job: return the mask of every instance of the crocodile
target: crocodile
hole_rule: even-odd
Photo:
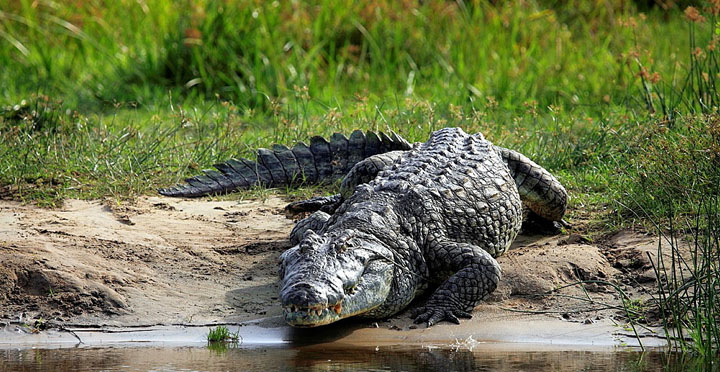
[[[285,322],[294,327],[311,327],[329,324],[348,317],[387,318],[407,308],[415,299],[427,294],[427,299],[411,311],[413,321],[431,326],[441,321],[460,323],[459,318],[470,318],[472,309],[495,290],[501,277],[501,269],[496,258],[506,252],[520,230],[524,217],[530,212],[543,221],[561,221],[567,206],[568,194],[558,180],[546,170],[518,152],[494,145],[480,133],[468,134],[459,128],[445,128],[432,133],[427,142],[411,144],[395,134],[378,136],[357,131],[348,138],[335,134],[330,142],[315,137],[309,147],[301,143],[291,150],[281,147],[258,151],[258,162],[236,161],[246,167],[225,163],[216,166],[219,171],[206,171],[205,175],[188,179],[188,184],[159,191],[165,195],[196,196],[211,192],[223,192],[256,184],[275,185],[341,179],[340,194],[289,204],[288,209],[313,212],[297,223],[290,235],[293,246],[280,256],[281,300]],[[294,166],[288,166],[291,152],[294,156]]]

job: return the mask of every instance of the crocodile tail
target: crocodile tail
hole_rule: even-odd
[[[521,199],[525,205],[542,218],[552,221],[561,221],[566,210],[567,204],[569,198],[567,192],[560,182],[551,174],[546,170],[525,156],[518,152],[497,146],[493,147],[498,154],[503,159],[516,183]]]
[[[161,195],[179,197],[194,197],[212,194],[222,194],[241,189],[245,189],[258,185],[268,187],[292,186],[303,184],[314,184],[331,183],[341,178],[357,163],[370,156],[396,150],[408,150],[412,145],[395,133],[390,134],[369,132],[365,133],[357,129],[348,137],[338,133],[333,134],[328,140],[319,136],[311,137],[309,145],[301,142],[290,148],[283,145],[273,145],[271,149],[258,149],[255,161],[243,158],[233,159],[214,165],[217,170],[202,170],[203,174],[185,179],[185,184],[158,190]]]

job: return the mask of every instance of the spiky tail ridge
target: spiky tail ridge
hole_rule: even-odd
[[[498,146],[494,146],[495,150],[501,157],[506,164],[511,174],[515,181],[522,201],[531,210],[541,217],[550,221],[561,221],[567,207],[568,197],[567,192],[560,182],[550,173],[542,167],[525,156],[521,153]]]
[[[158,190],[161,195],[180,197],[195,197],[212,194],[222,194],[259,185],[267,187],[275,187],[305,184],[316,184],[329,183],[341,178],[357,163],[370,156],[396,150],[410,150],[411,144],[393,132],[389,136],[384,133],[364,132],[357,130],[348,137],[338,133],[333,134],[329,141],[319,136],[311,137],[309,146],[301,142],[290,148],[283,145],[273,145],[271,149],[258,149],[255,161],[243,158],[230,160],[213,166],[218,170],[203,170],[203,174],[186,179],[186,184]]]

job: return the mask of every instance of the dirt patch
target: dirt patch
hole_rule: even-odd
[[[295,222],[283,215],[284,200],[274,196],[259,201],[222,201],[188,200],[154,197],[141,198],[131,205],[113,205],[106,202],[68,200],[62,209],[49,210],[2,200],[0,205],[0,318],[15,320],[38,319],[75,323],[119,325],[166,324],[198,324],[267,318],[270,325],[282,325],[276,316],[280,314],[276,261],[281,252],[289,247],[287,235]],[[590,323],[618,316],[619,291],[603,282],[612,282],[632,297],[647,298],[655,285],[647,254],[657,254],[657,238],[625,231],[593,244],[580,235],[520,236],[507,254],[499,259],[504,275],[498,290],[476,310],[475,320],[482,320],[482,312],[532,312],[566,320]],[[405,314],[376,326],[398,329],[414,328]],[[564,287],[550,295],[546,293]]]
[[[134,324],[213,322],[230,317],[244,319],[270,315],[277,292],[275,262],[279,253],[289,246],[285,238],[293,223],[280,213],[284,202],[276,198],[260,201],[226,201],[214,202],[190,201],[149,197],[140,199],[132,205],[109,206],[105,203],[70,200],[60,210],[48,210],[6,201],[0,204],[0,317],[10,319],[42,317],[47,320],[99,323]]]

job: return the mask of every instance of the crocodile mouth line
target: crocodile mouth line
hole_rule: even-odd
[[[324,304],[320,304],[309,306],[298,306],[293,304],[289,305],[283,306],[283,311],[288,315],[294,315],[305,318],[312,316],[322,317],[323,316],[330,312],[334,312],[335,314],[340,315],[342,310],[342,302],[332,305]]]

